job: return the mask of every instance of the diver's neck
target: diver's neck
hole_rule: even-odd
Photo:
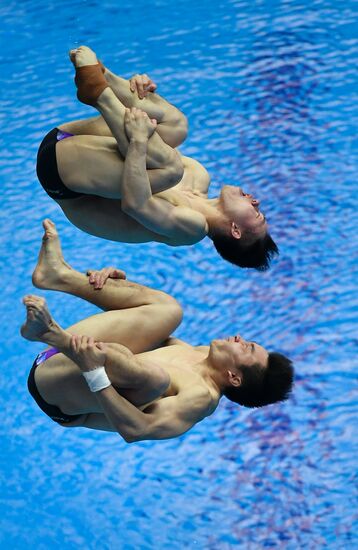
[[[225,378],[222,372],[213,366],[209,358],[208,354],[204,359],[194,365],[194,368],[201,376],[209,387],[213,389],[217,394],[221,395],[225,386]],[[209,345],[206,349],[209,350]]]
[[[187,196],[191,208],[196,211],[201,213],[206,219],[210,228],[215,226],[223,220],[223,213],[221,209],[220,200],[219,198],[215,198],[209,199],[208,198],[190,194],[190,196]],[[210,230],[209,235],[210,237]]]

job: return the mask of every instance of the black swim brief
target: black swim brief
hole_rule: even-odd
[[[74,421],[82,416],[81,414],[75,415],[69,415],[63,412],[56,406],[48,404],[41,396],[37,388],[34,375],[35,371],[39,364],[40,364],[50,357],[58,352],[58,350],[54,348],[41,353],[37,356],[33,364],[28,377],[28,388],[29,392],[36,402],[40,409],[54,421],[61,424],[65,423],[69,423]]]
[[[36,169],[38,178],[42,186],[49,196],[54,199],[71,199],[83,196],[81,193],[74,192],[66,187],[60,178],[57,165],[56,152],[56,145],[58,141],[71,137],[72,137],[72,134],[60,131],[58,128],[53,128],[45,137],[39,147],[37,158],[37,165]]]

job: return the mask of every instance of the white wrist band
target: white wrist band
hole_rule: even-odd
[[[97,392],[109,387],[111,383],[106,373],[104,366],[100,366],[90,371],[82,372],[82,373],[88,385],[91,392]]]

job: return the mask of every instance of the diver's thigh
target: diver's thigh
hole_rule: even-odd
[[[71,190],[80,193],[101,196],[105,198],[120,199],[120,183],[122,176],[124,162],[118,151],[115,138],[83,135],[75,136],[59,141],[56,145],[56,155],[58,171],[61,179],[65,186]]]
[[[92,135],[109,137],[113,137],[112,133],[107,124],[101,115],[85,119],[77,120],[62,124],[58,127],[61,131],[76,135]]]
[[[176,329],[180,321],[175,311],[171,311],[165,304],[152,304],[128,309],[109,311],[92,316],[81,321],[71,326],[67,329],[70,333],[82,335],[91,336],[97,341],[122,344],[128,348],[134,353],[141,353],[157,347],[170,336],[172,332]]]

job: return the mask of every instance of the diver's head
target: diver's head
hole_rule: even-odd
[[[244,192],[239,186],[224,185],[219,198],[219,207],[223,215],[219,223],[214,223],[210,228],[210,236],[219,254],[226,260],[241,267],[248,267],[263,271],[269,268],[271,258],[278,253],[278,248],[268,232],[268,226],[264,215],[259,209],[260,201],[251,195]]]
[[[208,358],[215,371],[221,373],[219,377],[222,393],[230,400],[247,407],[259,407],[287,399],[290,393],[293,382],[293,372],[292,362],[282,354],[269,352],[265,348],[254,342],[244,340],[241,336],[237,335],[226,339],[212,340]]]

